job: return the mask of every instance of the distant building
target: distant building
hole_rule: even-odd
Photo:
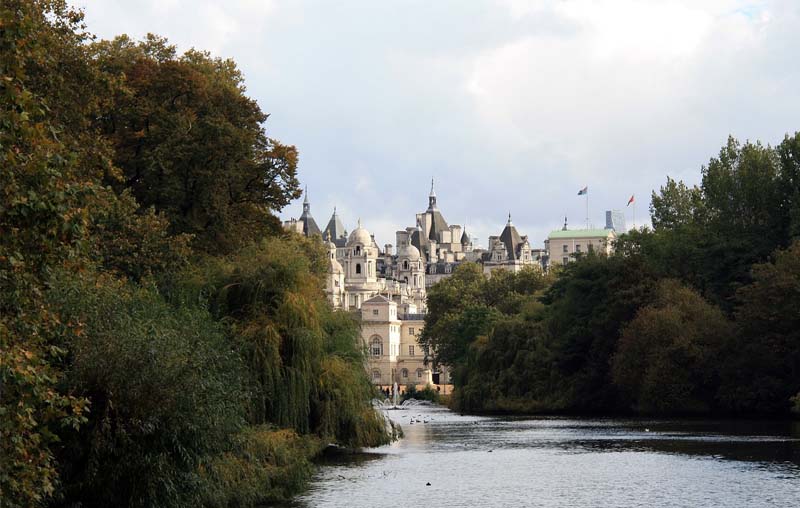
[[[609,229],[614,230],[617,234],[621,234],[627,232],[626,225],[625,216],[624,212],[617,210],[610,210],[605,212],[606,214],[606,222],[605,229]]]
[[[591,252],[603,253],[607,255],[613,253],[613,243],[617,236],[613,229],[596,229],[568,230],[566,221],[562,230],[552,231],[545,242],[545,249],[548,253],[550,267],[567,264],[578,255]]]
[[[309,198],[306,190],[301,218],[284,221],[284,228],[307,237],[321,236],[328,255],[328,272],[325,282],[325,292],[333,307],[360,313],[362,320],[361,337],[369,352],[367,369],[373,383],[382,386],[401,385],[450,384],[448,368],[441,365],[436,373],[425,365],[425,357],[417,339],[424,326],[427,288],[443,278],[450,276],[459,263],[470,261],[479,263],[487,275],[498,268],[517,272],[525,266],[543,267],[546,257],[544,250],[532,250],[527,236],[520,235],[509,216],[507,224],[499,236],[490,236],[488,249],[474,249],[472,239],[462,226],[448,224],[438,207],[432,181],[427,211],[416,214],[416,225],[396,232],[397,251],[390,243],[381,251],[373,236],[359,222],[349,236],[335,208],[324,230],[320,230],[311,214]]]

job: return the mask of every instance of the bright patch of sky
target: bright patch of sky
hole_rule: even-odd
[[[167,37],[182,50],[194,47],[235,60],[245,75],[248,91],[271,116],[266,126],[271,136],[298,147],[301,155],[300,179],[309,189],[314,217],[323,228],[336,205],[348,231],[353,229],[359,216],[381,245],[394,242],[394,231],[415,225],[414,214],[426,209],[431,177],[435,178],[439,206],[449,223],[462,223],[485,246],[487,237],[501,233],[509,212],[521,234],[528,234],[534,247],[540,247],[549,230],[561,228],[565,215],[575,229],[585,225],[585,200],[576,191],[589,185],[590,223],[603,227],[605,209],[625,209],[630,224],[633,210],[624,206],[635,193],[637,224],[646,223],[650,195],[668,176],[699,183],[701,166],[720,150],[728,135],[775,144],[800,128],[800,72],[796,48],[800,47],[800,2],[793,0],[599,0],[470,0],[376,2],[371,0],[332,2],[311,1],[75,0],[85,10],[89,29],[104,39],[123,33],[139,39],[149,31]],[[302,199],[283,210],[282,217],[300,216]]]

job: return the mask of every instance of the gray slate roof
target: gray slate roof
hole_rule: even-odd
[[[432,215],[432,223],[431,228],[429,234],[429,239],[438,242],[438,233],[444,231],[448,231],[449,227],[446,221],[438,209],[434,209],[427,212]]]
[[[523,241],[521,237],[509,219],[509,222],[504,229],[500,236],[500,240],[504,243],[506,248],[508,259],[514,260],[518,259],[519,253],[519,248]]]
[[[323,234],[323,239],[327,241],[330,240],[335,242],[334,240],[346,237],[344,232],[345,230],[343,225],[335,209],[327,225]]]

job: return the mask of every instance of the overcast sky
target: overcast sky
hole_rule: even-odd
[[[588,184],[591,223],[602,228],[606,209],[624,209],[630,195],[637,195],[637,224],[647,221],[650,193],[670,176],[697,184],[701,165],[718,152],[728,135],[775,144],[800,128],[800,1],[701,0],[528,1],[514,0],[334,1],[72,0],[84,9],[90,30],[104,39],[123,33],[139,39],[149,31],[166,37],[181,50],[193,47],[235,60],[244,73],[249,93],[270,116],[266,126],[269,135],[300,149],[300,182],[308,185],[314,218],[323,229],[336,205],[348,231],[353,229],[359,216],[381,245],[395,242],[394,231],[414,224],[414,214],[426,209],[431,177],[435,178],[439,206],[449,223],[463,224],[485,247],[488,235],[500,233],[510,212],[518,229],[538,248],[550,230],[560,228],[566,215],[572,228],[585,225],[585,203],[576,191]],[[300,216],[300,199],[282,211],[283,218]]]

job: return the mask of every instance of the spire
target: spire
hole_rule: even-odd
[[[562,229],[563,231],[567,231],[567,218],[565,215],[564,224],[564,225]]]
[[[429,196],[429,210],[432,210],[431,211],[436,209],[436,196],[434,188],[434,180],[432,177],[431,182],[431,188]]]
[[[359,216],[357,223],[357,228],[361,228],[361,220]]]
[[[306,215],[310,214],[310,203],[308,197],[308,190],[307,185],[305,188],[303,206],[303,214]]]
[[[512,225],[512,223],[511,214],[509,210],[508,216],[508,220],[507,224],[508,226]]]

